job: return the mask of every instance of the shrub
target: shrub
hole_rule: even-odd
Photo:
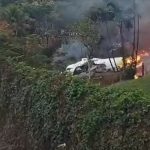
[[[135,73],[136,75],[136,71],[135,67],[131,66],[130,66],[126,68],[124,77],[126,80],[130,79],[134,79]]]
[[[71,149],[88,150],[95,150],[102,149],[113,150],[137,149],[141,150],[150,148],[149,122],[150,102],[140,90],[130,91],[126,89],[104,88],[99,87],[73,77],[71,77],[61,73],[48,71],[44,69],[34,69],[29,66],[27,66],[23,63],[15,64],[12,63],[13,67],[9,65],[3,69],[3,72],[0,76],[0,108],[1,120],[6,123],[9,119],[9,125],[14,124],[16,127],[16,132],[18,136],[20,136],[20,132],[25,135],[23,139],[19,138],[20,140],[25,141],[24,149],[34,149],[39,150],[44,149],[46,150],[51,149],[55,149],[59,144],[66,143],[67,145],[66,149],[71,150]],[[22,129],[17,128],[18,124],[22,125]],[[24,143],[23,141],[18,143]]]

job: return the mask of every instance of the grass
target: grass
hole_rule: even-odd
[[[116,86],[120,88],[136,89],[138,88],[143,90],[146,95],[150,96],[150,76],[145,76],[145,77],[135,80],[126,81],[115,84],[117,85],[112,85],[115,86],[116,88]]]

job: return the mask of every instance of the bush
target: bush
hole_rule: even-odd
[[[101,88],[95,85],[91,85],[91,84],[79,79],[55,72],[48,71],[44,69],[33,69],[29,66],[26,66],[23,62],[12,66],[8,65],[7,67],[3,68],[3,72],[0,76],[0,108],[1,120],[9,120],[9,125],[14,124],[16,127],[16,132],[19,137],[21,132],[24,137],[23,139],[19,138],[22,145],[22,143],[26,144],[19,148],[21,150],[26,149],[30,150],[31,149],[42,150],[55,149],[59,144],[66,143],[67,145],[66,149],[70,150],[74,149],[85,150],[96,150],[100,149],[115,150],[137,149],[141,150],[150,148],[149,122],[150,102],[140,90],[133,91],[129,91],[125,89],[105,88]],[[19,123],[22,127],[21,129],[17,128]]]
[[[129,79],[134,79],[135,73],[136,75],[136,71],[135,67],[131,66],[128,66],[130,67],[126,68],[124,77],[127,81]]]

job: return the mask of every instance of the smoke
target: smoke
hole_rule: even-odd
[[[68,44],[62,44],[61,48],[60,48],[56,51],[58,52],[53,55],[52,64],[63,69],[63,67],[68,65],[72,63],[76,63],[74,62],[79,61],[83,58],[86,58],[87,50],[81,42],[77,40],[70,40]]]
[[[68,23],[77,21],[84,19],[88,12],[92,7],[99,6],[101,5],[103,0],[58,0],[57,3],[57,8],[59,11],[62,18],[62,20],[63,20]]]
[[[137,9],[141,17],[140,20],[140,48],[144,49],[149,50],[150,46],[150,1],[148,0],[138,0],[137,3]]]
[[[133,16],[133,8],[134,0],[58,0],[56,1],[57,7],[58,11],[59,10],[61,18],[62,24],[71,24],[81,20],[85,18],[89,12],[92,7],[98,8],[99,7],[103,7],[108,2],[113,2],[117,4],[122,11],[123,9],[126,13],[124,17],[128,18],[128,17],[132,18]],[[136,12],[141,16],[140,21],[140,48],[143,49],[149,49],[150,47],[150,41],[149,43],[150,37],[150,0],[135,0],[136,4]],[[80,59],[81,55],[82,44],[81,44],[77,42],[73,43],[73,42],[64,48],[68,51],[66,57],[70,57],[74,56],[76,59]],[[132,42],[133,40],[133,33],[131,32],[125,31],[124,33],[126,38],[127,39],[125,39],[128,44]],[[111,33],[112,43],[118,42],[119,44],[119,37],[112,37],[115,35]],[[104,43],[102,46],[103,50],[106,51],[105,49],[105,45],[108,45]],[[102,32],[105,32],[105,29],[102,29]],[[112,31],[115,31],[113,28]],[[105,25],[104,27],[101,28],[105,28]]]
[[[87,51],[87,50],[81,42],[77,40],[73,40],[75,41],[69,41],[71,42],[67,45],[63,45],[63,49],[67,51],[67,57],[69,58],[73,58],[79,61],[81,58],[86,57]]]
[[[120,7],[121,7],[125,10],[130,11],[128,10],[133,9],[134,1],[135,1],[136,6],[136,10],[135,10],[138,15],[140,15],[140,39],[139,48],[141,49],[150,50],[150,41],[149,43],[150,37],[150,0],[114,0],[117,1],[119,3]],[[130,18],[130,14],[129,12],[129,16]],[[127,38],[133,37],[131,36]]]

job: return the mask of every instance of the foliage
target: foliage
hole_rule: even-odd
[[[18,31],[22,30],[20,29],[25,21],[26,17],[26,15],[23,10],[23,8],[18,5],[15,5],[11,4],[13,5],[8,5],[8,6],[2,9],[1,15],[1,19],[5,20],[6,21],[10,24],[11,24],[15,32],[16,37],[18,35]]]
[[[59,72],[44,69],[50,61],[50,56],[44,54],[42,45],[44,45],[46,38],[46,51],[51,55],[52,51],[48,47],[50,36],[54,36],[54,30],[52,33],[53,23],[57,23],[57,19],[52,22],[54,7],[49,0],[40,1],[38,0],[19,1],[15,0],[0,0],[1,7],[0,34],[0,127],[1,137],[0,145],[3,138],[7,144],[13,143],[13,149],[26,150],[48,150],[50,149],[55,150],[59,144],[66,143],[66,149],[70,150],[77,149],[81,150],[114,149],[116,150],[137,149],[141,150],[150,148],[149,122],[150,104],[149,99],[139,90],[131,90],[116,88],[101,88],[97,86]],[[92,21],[96,22],[98,18],[101,22],[113,21],[118,18],[119,22],[122,16],[117,16],[119,10],[111,2],[106,9],[98,9],[98,12],[90,18],[75,25],[74,30],[77,33],[78,37],[88,49],[88,56],[90,57],[100,41],[100,34]],[[133,70],[128,69],[130,77]],[[93,17],[100,17],[93,20]],[[11,34],[14,30],[15,35]]]
[[[150,77],[148,74],[147,76],[140,78],[137,80],[132,80],[119,83],[114,86],[117,86],[119,88],[125,88],[130,90],[130,89],[134,90],[133,89],[135,90],[137,87],[143,90],[145,94],[149,96],[150,94],[150,89],[149,91],[150,87],[150,83],[149,85]]]
[[[14,38],[18,38],[19,44],[22,45],[21,51],[24,51],[24,57],[29,57],[29,60],[26,62],[29,62],[33,55],[41,53],[50,59],[53,57],[53,54],[57,54],[57,49],[61,46],[62,42],[69,38],[69,40],[72,39],[72,35],[77,37],[79,41],[81,41],[86,47],[88,51],[87,55],[88,57],[97,56],[97,54],[102,55],[105,57],[113,57],[110,51],[114,44],[110,41],[114,40],[109,39],[119,34],[117,29],[119,20],[118,22],[117,18],[122,18],[122,16],[117,16],[121,14],[123,15],[121,10],[117,4],[112,2],[113,1],[108,2],[104,2],[104,6],[94,8],[94,11],[90,12],[90,15],[84,20],[79,21],[74,27],[73,30],[76,34],[70,33],[70,27],[67,26],[68,22],[73,22],[75,21],[64,20],[61,18],[66,18],[59,8],[59,2],[51,0],[20,0],[22,1],[16,0],[0,0],[1,8],[0,13],[1,15],[0,22],[6,22],[10,28],[7,32],[11,32],[9,30],[14,34],[10,36],[11,41]],[[105,33],[105,31],[100,31],[105,29],[105,25],[109,33]],[[18,45],[18,42],[11,42],[11,45]],[[46,50],[46,53],[43,53],[44,50]],[[126,19],[127,25],[129,23]],[[102,43],[105,39],[106,42]],[[60,31],[64,31],[64,35],[62,32]],[[43,65],[47,65],[44,62]],[[95,20],[92,19],[95,18]]]
[[[52,24],[51,20],[54,4],[50,1],[43,1],[45,2],[39,1],[20,1],[9,0],[5,1],[0,1],[1,6],[0,7],[1,8],[0,13],[0,52],[1,56],[3,59],[7,59],[9,57],[16,57],[20,56],[24,59],[20,59],[25,61],[32,66],[45,66],[50,65],[50,58],[56,50],[54,43],[50,37],[50,36],[54,36],[51,33],[51,29],[53,22]],[[47,51],[47,53],[45,53],[45,48]]]
[[[134,79],[134,77],[136,73],[136,71],[135,67],[132,66],[128,66],[125,70],[124,75],[124,79],[129,80],[130,79]]]
[[[0,5],[3,6],[9,5],[9,4],[17,2],[19,0],[0,0]]]
[[[27,12],[31,18],[37,20],[37,21],[42,20],[43,20],[44,16],[48,16],[52,11],[53,10],[52,5],[45,5],[47,4],[43,5],[39,5],[30,4],[26,5],[25,4],[24,10],[25,8],[25,12]]]
[[[98,32],[95,27],[90,20],[85,20],[75,25],[74,28],[75,32],[78,34],[78,38],[82,41],[84,45],[88,50],[87,54],[89,58],[90,57],[93,55],[93,51],[96,47],[97,46],[100,39],[100,36]]]
[[[66,143],[69,150],[74,149],[85,149],[89,150],[98,149],[134,149],[138,149],[143,150],[146,146],[149,150],[149,126],[150,100],[139,90],[132,90],[113,88],[101,88],[97,86],[67,75],[56,72],[48,71],[44,69],[38,69],[32,68],[23,63],[16,64],[10,58],[9,65],[3,67],[3,72],[0,76],[0,108],[1,120],[7,116],[12,119],[9,123],[18,123],[23,122],[25,132],[28,137],[26,146],[31,145],[33,149],[55,149],[59,144]],[[31,150],[27,147],[25,148]]]

